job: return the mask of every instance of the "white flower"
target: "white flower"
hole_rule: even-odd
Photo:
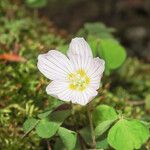
[[[47,94],[48,94],[61,100],[66,101],[71,101],[72,103],[76,103],[81,105],[85,105],[93,99],[98,93],[96,90],[99,88],[100,82],[105,66],[105,61],[101,59],[97,57],[98,58],[93,58],[92,52],[91,49],[88,44],[84,39],[85,38],[74,38],[71,42],[67,53],[68,57],[56,50],[50,50],[48,53],[39,55],[38,57],[38,61],[37,65],[39,70],[49,79],[53,81],[47,86],[46,90]]]

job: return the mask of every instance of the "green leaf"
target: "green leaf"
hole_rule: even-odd
[[[100,22],[95,22],[97,23],[86,23],[84,26],[84,32],[88,33],[88,35],[91,35],[98,38],[102,39],[105,38],[103,39],[108,38],[113,38],[112,32],[116,31],[115,30],[114,28],[109,28],[105,26],[106,25]]]
[[[49,114],[53,111],[52,110],[48,110],[42,113],[38,114],[38,116],[40,119],[45,118],[49,115],[51,115]]]
[[[48,1],[49,0],[27,0],[25,1],[28,6],[34,8],[40,8],[46,6],[46,5]]]
[[[147,122],[142,120],[141,123],[142,123],[149,128],[150,128],[150,122]]]
[[[99,149],[108,149],[109,147],[107,140],[108,139],[104,139],[104,140],[96,142],[96,148]]]
[[[42,121],[41,119],[36,127],[36,132],[40,137],[45,138],[49,138],[53,136],[57,131],[59,127],[59,124],[55,123],[56,122],[51,122],[46,119],[42,119]]]
[[[105,105],[101,105],[97,106],[93,113],[93,121],[95,125],[96,126],[97,126],[104,121],[110,120],[114,120],[118,118],[118,116],[116,112],[113,107],[112,107]]]
[[[25,133],[28,133],[37,125],[38,121],[37,119],[33,118],[29,118],[24,122],[23,127]]]
[[[55,122],[56,122],[56,123],[61,125],[64,120],[71,114],[70,110],[58,110],[60,111],[55,111],[52,113],[51,113],[50,117],[50,121]]]
[[[58,133],[64,144],[67,149],[68,150],[73,150],[74,149],[76,144],[77,136],[76,132],[68,130],[68,129],[60,127],[58,131]]]
[[[96,138],[97,138],[103,134],[103,133],[109,129],[112,124],[116,119],[112,119],[114,120],[108,120],[101,123],[95,128],[95,134]]]
[[[59,100],[60,99],[52,98],[54,99],[51,99],[50,104],[51,105],[47,108],[53,110],[63,104],[64,104],[64,102]]]
[[[54,101],[48,109],[43,112],[39,114],[38,115],[38,116],[40,119],[48,117],[52,112],[53,110],[62,105],[63,105],[63,102],[56,99],[54,99]]]
[[[107,70],[110,70],[115,69],[121,66],[125,60],[126,58],[126,52],[123,46],[122,47],[120,43],[119,45],[119,42],[113,39],[101,39],[100,42],[98,52],[100,57],[104,59],[105,61]]]
[[[46,118],[44,118],[41,120],[40,121],[36,127],[36,132],[40,137],[45,138],[49,138],[53,136],[53,134],[54,136],[60,126],[63,122],[70,114],[70,110],[63,110],[61,111],[55,111],[50,114],[50,120],[49,120]]]
[[[88,39],[88,42],[92,50],[93,56],[96,57],[97,56],[99,43],[100,40],[96,38],[93,36],[89,35],[87,41]]]
[[[63,44],[63,45],[58,46],[57,49],[61,51],[63,54],[66,54],[68,49],[68,45]]]
[[[90,130],[91,130],[90,127],[85,127],[80,130],[79,131],[80,134],[86,143],[91,145],[92,143],[92,136]]]
[[[57,138],[55,141],[54,148],[52,149],[57,150],[66,150],[65,146],[64,145],[64,144],[60,138]]]
[[[124,119],[122,119],[118,121],[109,131],[107,139],[108,142],[114,149],[119,150],[127,150],[140,149],[141,145],[143,144],[148,140],[149,136],[149,131],[148,127],[144,125],[144,124],[137,120],[133,120],[129,121]]]

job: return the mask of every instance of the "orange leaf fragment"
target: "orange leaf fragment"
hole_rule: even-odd
[[[15,62],[25,62],[26,60],[26,59],[16,54],[6,53],[4,54],[0,54],[0,60],[3,60]]]

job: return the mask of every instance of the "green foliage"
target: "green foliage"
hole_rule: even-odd
[[[95,135],[97,139],[100,136],[109,129],[112,124],[117,120],[118,116],[116,112],[112,107],[105,105],[100,105],[98,106],[97,106],[93,113],[93,121],[96,127],[95,130]]]
[[[125,50],[116,40],[110,39],[106,39],[104,40],[100,40],[99,45],[100,46],[98,51],[100,56],[105,60],[106,65],[106,69],[107,71],[115,69],[121,66],[123,62],[124,62],[126,58],[126,54]]]
[[[140,149],[141,145],[145,143],[149,137],[149,130],[144,124],[137,120],[130,120],[130,121],[123,119],[121,119],[111,128],[108,134],[108,142],[111,146],[117,150],[129,150]]]
[[[38,116],[40,119],[45,118],[50,115],[50,114],[52,111],[53,110],[48,110],[42,113],[38,114]]]
[[[57,111],[56,111],[51,114],[50,119],[50,120],[59,124],[60,126],[62,124],[67,117],[71,114],[70,110],[65,110],[59,111],[61,110]]]
[[[9,53],[14,53],[26,59],[26,62],[13,62],[6,60],[0,60],[0,141],[1,149],[12,150],[24,149],[25,150],[33,149],[40,150],[45,146],[42,142],[46,139],[41,139],[36,133],[33,127],[38,127],[38,123],[42,124],[39,130],[40,135],[50,137],[50,135],[54,135],[49,142],[53,149],[66,149],[65,145],[74,146],[74,144],[69,145],[75,138],[72,141],[72,136],[76,130],[80,134],[81,142],[78,137],[75,149],[81,149],[81,145],[86,149],[91,149],[92,142],[89,124],[84,107],[81,107],[77,105],[74,106],[74,115],[70,117],[70,111],[63,110],[64,107],[57,108],[63,103],[49,96],[45,92],[45,86],[50,82],[40,74],[36,66],[37,61],[37,57],[40,53],[44,53],[50,49],[58,49],[65,53],[70,39],[63,39],[57,34],[59,33],[52,24],[48,20],[40,18],[36,18],[32,10],[27,10],[25,6],[19,1],[4,0],[6,1],[0,1],[0,22],[1,26],[0,31],[0,54]],[[133,58],[127,58],[123,65],[108,78],[104,76],[102,87],[96,99],[92,101],[93,105],[92,110],[95,111],[94,107],[102,103],[106,104],[102,111],[97,111],[97,116],[93,113],[95,126],[94,130],[97,138],[96,143],[97,149],[110,149],[106,138],[108,133],[117,125],[116,121],[120,118],[111,106],[123,112],[124,117],[142,119],[144,124],[134,122],[132,128],[135,132],[131,132],[131,127],[127,128],[119,124],[119,128],[124,128],[130,132],[129,136],[135,136],[136,146],[144,143],[141,149],[150,149],[149,142],[145,143],[146,139],[147,135],[147,126],[149,127],[148,121],[150,121],[149,112],[150,75],[149,64],[132,57]],[[100,56],[101,41],[114,40],[113,32],[112,29],[98,23],[95,26],[92,22],[90,25],[86,25],[86,31],[84,30],[81,35],[87,39],[94,52],[94,56]],[[70,129],[69,132],[69,138],[64,137],[65,142],[62,141],[58,135],[59,128],[66,130]],[[24,123],[25,136],[30,132],[30,134],[22,139],[21,138],[24,134],[22,126],[23,123],[27,117],[31,118]],[[55,131],[49,131],[49,124],[54,127]],[[115,148],[118,139],[111,144]],[[127,136],[121,133],[122,139]],[[133,120],[127,120],[127,125]],[[134,127],[138,127],[138,132]],[[137,144],[137,138],[140,143]],[[122,145],[125,143],[120,143],[118,145]],[[117,131],[118,132],[119,136],[121,131]],[[120,43],[117,47],[121,47]],[[114,123],[111,119],[115,119]],[[143,131],[141,135],[140,129]],[[68,136],[68,132],[64,134]],[[116,58],[118,58],[119,53],[118,53]],[[45,128],[47,132],[45,134]],[[56,131],[56,126],[58,127]]]
[[[25,133],[29,133],[36,125],[38,122],[38,120],[34,118],[29,118],[24,122],[23,127]]]
[[[112,33],[116,31],[114,30],[116,29],[107,27],[102,23],[98,22],[94,23],[85,23],[83,28],[78,31],[79,36],[89,36],[89,35],[94,37],[102,39],[109,38],[113,38],[113,37]]]
[[[99,149],[108,149],[109,147],[107,140],[108,139],[105,139],[96,143],[96,148]]]
[[[62,149],[60,150],[66,150],[66,149],[61,139],[59,138],[57,138],[53,149],[56,150]]]
[[[28,6],[32,8],[40,8],[46,6],[46,5],[48,2],[48,0],[25,0],[25,1],[27,5]]]
[[[52,110],[48,110],[50,111],[47,111],[43,113],[38,115],[38,117],[42,120],[33,119],[35,118],[29,118],[29,119],[25,121],[24,126],[24,130],[26,134],[28,133],[35,128],[37,134],[42,138],[50,138],[55,135],[60,126],[64,121],[70,114],[70,111],[68,110],[56,111],[52,112]],[[48,119],[48,115],[49,117],[51,119]],[[63,128],[62,131],[63,133]]]
[[[62,104],[63,104],[63,101],[60,101],[57,99],[56,98],[53,104],[51,104],[51,106],[44,111],[38,114],[38,116],[40,119],[48,117],[54,110],[55,109]]]
[[[93,121],[95,125],[96,126],[105,121],[111,121],[117,119],[117,114],[115,110],[111,107],[106,105],[100,105],[98,106],[97,106],[93,113]]]
[[[92,36],[89,35],[87,40],[89,41],[90,46],[92,50],[93,55],[94,57],[98,56],[99,42],[101,41],[99,39],[95,39],[95,38],[96,37]]]
[[[106,63],[106,67],[105,71],[107,75],[109,75],[111,71],[118,68],[122,65],[126,58],[126,52],[124,47],[116,40],[112,34],[114,31],[114,29],[113,28],[109,28],[104,25],[105,24],[99,23],[88,23],[84,25],[83,29],[80,30],[78,34],[83,36],[86,37],[92,49],[94,57],[95,56],[99,56],[99,57],[104,59]]]
[[[98,125],[95,129],[95,134],[96,138],[97,138],[102,135],[105,131],[107,131],[114,122],[116,119],[111,120],[103,121],[103,122],[98,124]]]
[[[77,138],[77,134],[76,133],[65,128],[60,127],[58,131],[58,134],[62,140],[67,150],[74,150],[76,143]]]
[[[95,131],[95,135],[98,141],[99,142],[100,142],[98,138],[102,136],[104,132],[108,131],[108,135],[107,140],[110,145],[117,150],[129,150],[138,149],[142,146],[141,145],[145,143],[149,137],[149,129],[147,125],[138,120],[134,120],[130,119],[131,120],[122,119],[124,118],[120,115],[118,116],[114,109],[112,107],[105,105],[99,105],[93,113],[93,119],[96,125]],[[114,122],[118,119],[117,118],[120,120],[116,122],[116,123]]]
[[[43,120],[40,120],[35,129],[36,129],[36,132],[38,135],[39,136],[42,138],[49,138],[53,136],[57,131],[59,127],[59,124],[55,123],[56,122],[51,122],[46,119],[41,119]]]
[[[91,133],[88,131],[90,131],[90,127],[88,126],[86,127],[85,127],[79,130],[79,132],[82,137],[87,144],[91,145],[92,144],[92,140]]]
[[[59,47],[56,48],[59,50],[63,53],[66,54],[66,53],[68,49],[68,45],[65,45],[64,42],[62,46],[61,44]]]

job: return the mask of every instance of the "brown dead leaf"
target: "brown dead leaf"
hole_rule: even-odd
[[[4,53],[6,54],[0,54],[0,60],[3,60],[15,62],[24,62],[27,60],[21,56],[20,56],[16,54],[8,53]]]

